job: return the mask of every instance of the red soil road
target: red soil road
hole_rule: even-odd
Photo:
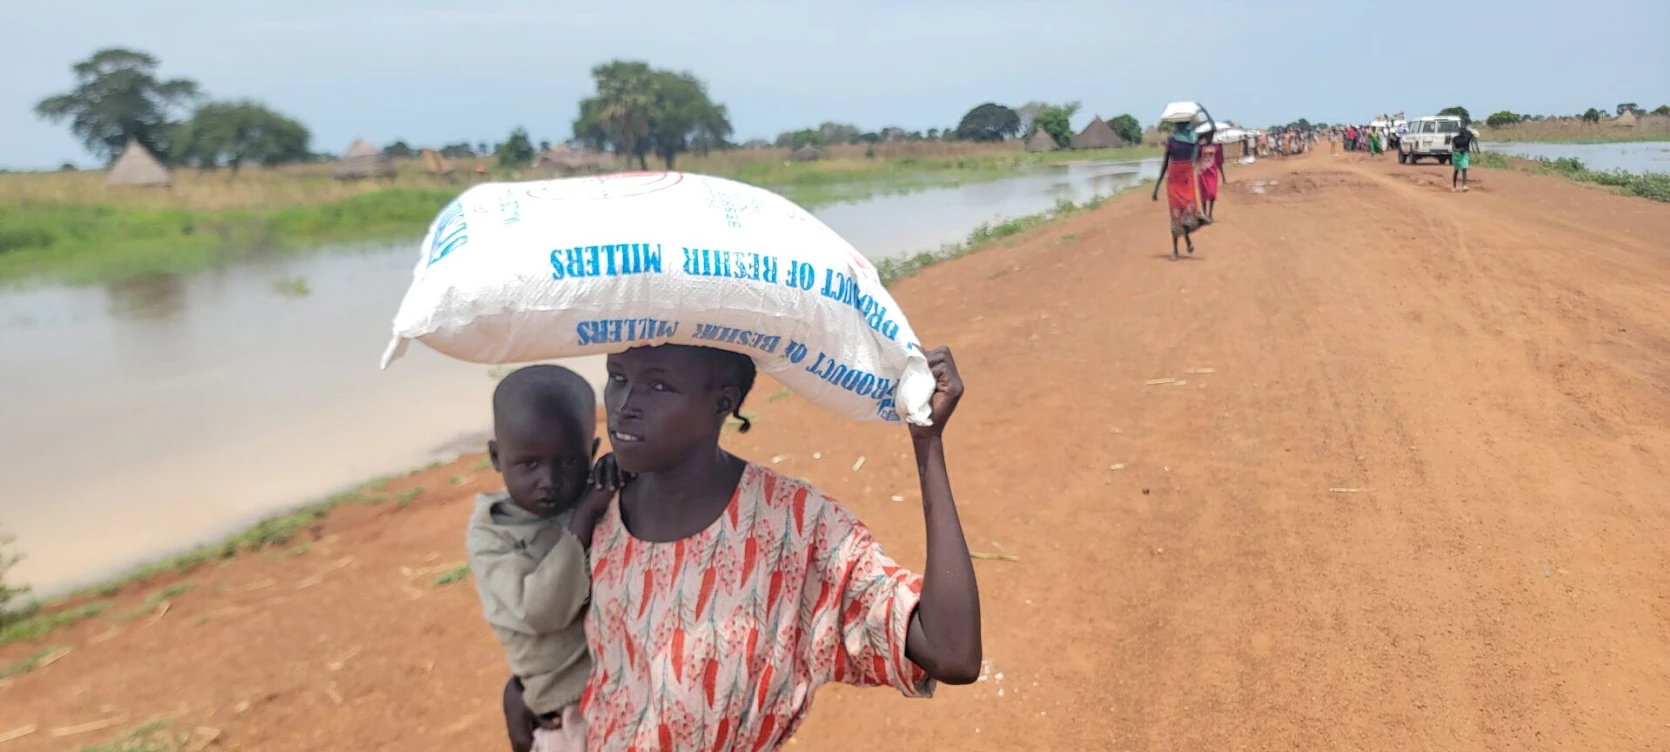
[[[1479,170],[1471,194],[1450,194],[1447,168],[1317,155],[1238,168],[1195,259],[1171,263],[1163,209],[1134,194],[1005,246],[937,267],[899,285],[897,296],[925,340],[953,345],[970,389],[948,443],[971,548],[1020,556],[1019,562],[979,561],[990,678],[921,703],[881,690],[824,689],[793,749],[1192,750],[1670,750],[1670,208],[1550,178]],[[434,569],[459,560],[469,494],[493,481],[468,460],[392,484],[428,489],[411,507],[345,505],[315,530],[309,551],[277,561],[259,553],[185,575],[198,585],[160,617],[113,626],[101,617],[31,644],[0,648],[0,666],[47,644],[73,647],[71,654],[0,688],[0,731],[39,726],[0,750],[58,750],[102,740],[153,715],[222,731],[213,749],[500,749],[503,658],[481,620],[471,585],[433,586]],[[905,439],[897,429],[847,426],[764,383],[754,397],[757,431],[730,441],[739,452],[809,478],[853,505],[904,563],[922,562],[921,516]],[[50,730],[103,719],[126,719],[107,729],[53,739]],[[120,595],[118,611],[165,584],[158,580]]]

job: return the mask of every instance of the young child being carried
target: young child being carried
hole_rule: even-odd
[[[575,372],[557,366],[538,365],[519,369],[500,382],[493,395],[494,429],[488,448],[493,467],[503,476],[505,492],[480,494],[467,531],[466,548],[487,621],[505,649],[513,675],[505,688],[505,714],[513,751],[528,752],[538,735],[542,749],[585,749],[585,728],[577,707],[592,668],[583,623],[590,596],[589,546],[596,521],[624,481],[610,454],[592,464],[600,443],[596,436],[596,399],[593,387]]]

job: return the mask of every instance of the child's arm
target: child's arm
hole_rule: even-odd
[[[589,551],[596,525],[606,511],[609,503],[632,477],[620,470],[611,452],[600,458],[594,466],[590,479],[590,485],[579,502],[570,523],[569,529],[585,548]]]
[[[909,426],[915,446],[925,514],[927,557],[919,601],[910,621],[905,655],[934,678],[949,684],[967,684],[977,680],[982,660],[979,596],[972,562],[958,516],[946,468],[942,432],[963,393],[963,386],[949,349],[941,347],[926,353],[938,385],[932,399],[932,426]]]
[[[525,619],[537,633],[553,632],[567,627],[582,617],[590,599],[590,570],[587,556],[596,524],[622,483],[622,475],[610,453],[596,462],[590,484],[578,502],[566,535],[527,577],[525,585]]]
[[[534,563],[517,550],[516,541],[505,533],[485,527],[472,527],[467,542],[470,567],[479,584],[488,620],[497,626],[531,634],[544,634],[564,628],[578,618],[589,598],[589,573],[584,550],[573,535],[565,534],[540,561]]]
[[[523,616],[528,626],[537,634],[546,634],[566,628],[582,617],[590,598],[590,572],[585,550],[575,535],[565,535],[524,579],[522,609]]]

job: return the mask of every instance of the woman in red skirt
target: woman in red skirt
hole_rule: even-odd
[[[1173,249],[1172,259],[1179,258],[1177,240],[1182,237],[1190,254],[1195,250],[1189,234],[1205,223],[1200,211],[1198,183],[1195,167],[1200,154],[1196,136],[1190,122],[1175,123],[1174,131],[1166,141],[1161,173],[1156,183],[1152,198],[1157,202],[1160,185],[1166,185]]]

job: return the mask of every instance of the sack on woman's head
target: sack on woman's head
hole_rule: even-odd
[[[442,210],[423,241],[411,285],[393,321],[393,339],[382,359],[385,369],[415,339],[444,354],[478,363],[509,363],[613,353],[636,347],[669,344],[709,346],[749,354],[761,369],[805,397],[840,414],[860,420],[925,422],[935,384],[913,331],[866,258],[804,209],[769,191],[714,177],[668,172],[473,186]]]

